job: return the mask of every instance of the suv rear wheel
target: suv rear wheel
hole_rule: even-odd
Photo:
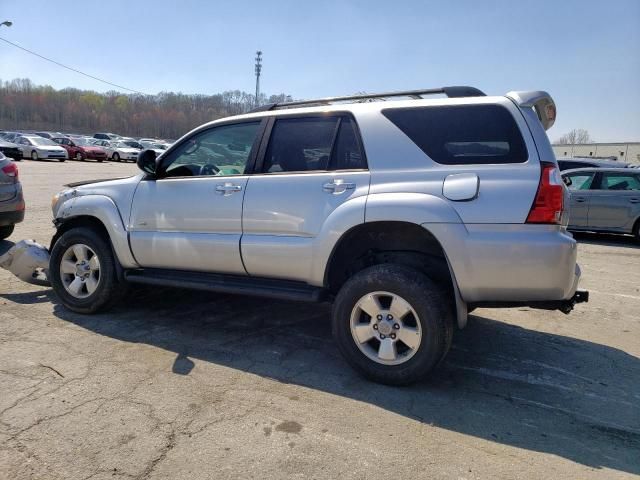
[[[80,313],[92,313],[109,308],[121,297],[125,290],[125,285],[118,281],[113,253],[108,241],[103,238],[90,228],[81,227],[71,229],[63,234],[57,241],[51,250],[50,269],[50,274],[52,286],[64,305],[71,310]]]
[[[453,332],[453,315],[451,303],[445,294],[426,276],[418,271],[401,265],[383,264],[364,269],[347,281],[338,294],[333,309],[333,333],[339,348],[351,366],[366,377],[377,382],[394,385],[410,384],[426,376],[446,354],[451,344]]]
[[[0,240],[3,240],[7,238],[13,233],[14,229],[14,225],[10,225],[6,226],[0,226]]]

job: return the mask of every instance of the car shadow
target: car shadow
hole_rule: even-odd
[[[617,247],[640,248],[640,243],[632,235],[613,234],[589,232],[572,232],[572,234],[576,240],[580,243],[610,246]]]
[[[91,331],[126,342],[148,344],[177,353],[172,370],[176,375],[188,375],[200,362],[211,362],[288,383],[315,389],[373,405],[431,426],[523,449],[557,455],[591,468],[607,468],[640,475],[640,360],[618,349],[573,338],[532,330],[498,321],[499,310],[480,310],[481,315],[471,315],[468,327],[456,333],[452,350],[445,361],[429,379],[409,387],[397,388],[370,383],[354,373],[342,359],[331,338],[330,307],[324,304],[304,304],[182,290],[136,288],[127,302],[107,313],[90,316],[75,314],[58,304],[50,289],[24,294],[0,294],[5,299],[26,304],[39,302],[43,298],[52,299],[56,317]],[[549,313],[549,322],[562,321],[562,314]]]

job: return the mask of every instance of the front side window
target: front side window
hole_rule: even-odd
[[[181,143],[167,158],[167,163],[164,164],[165,176],[170,177],[193,176],[215,176],[240,175],[244,174],[256,136],[260,127],[260,121],[247,123],[219,126],[198,133]]]
[[[453,165],[525,163],[528,159],[528,154],[523,137],[511,113],[503,106],[490,104],[482,105],[463,105],[384,109],[382,113],[427,155],[437,163]]]
[[[607,190],[614,190],[623,191],[630,190],[635,191],[640,190],[640,175],[616,173],[611,173],[603,172],[600,189]]]
[[[567,176],[571,179],[571,185],[567,186],[571,190],[586,190],[590,189],[593,179],[595,173],[576,173]]]

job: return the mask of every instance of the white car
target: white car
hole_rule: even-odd
[[[63,163],[68,157],[67,150],[60,146],[60,145],[49,139],[34,135],[23,135],[16,139],[17,146],[22,152],[22,158],[31,158],[32,160],[47,159],[57,159]]]
[[[155,151],[157,156],[161,155],[163,153],[167,150],[168,146],[166,144],[150,141],[145,141],[141,140],[139,143],[143,146],[144,149],[151,149]]]
[[[115,161],[137,161],[138,156],[140,149],[130,147],[130,146],[123,142],[117,141],[113,141],[108,143],[109,145],[103,147],[107,153],[108,157],[109,158]]]

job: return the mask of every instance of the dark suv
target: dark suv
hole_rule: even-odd
[[[16,223],[23,221],[24,217],[25,205],[21,186],[18,175],[18,168],[15,163],[0,153],[0,240],[7,238],[12,234]]]

